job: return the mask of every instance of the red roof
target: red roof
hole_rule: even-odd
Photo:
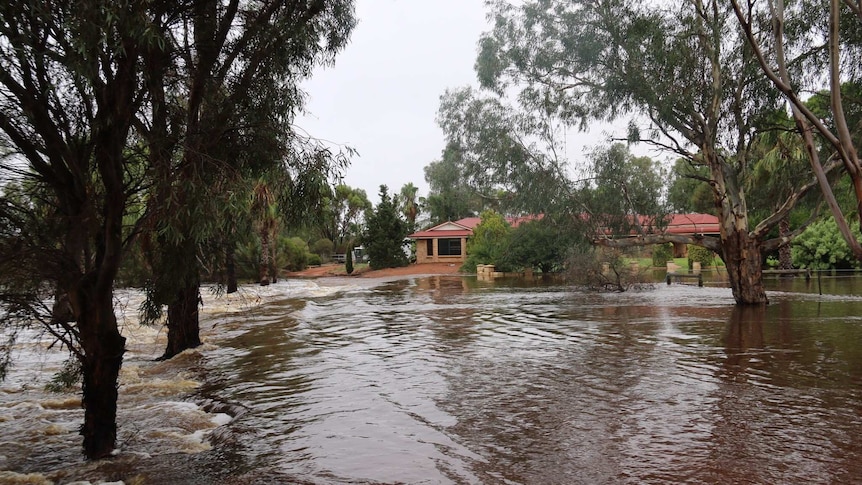
[[[716,216],[708,214],[690,213],[692,214],[673,214],[666,228],[665,233],[672,234],[718,234],[720,230],[719,220]]]
[[[454,222],[448,221],[425,230],[416,232],[407,236],[408,238],[421,239],[447,237],[470,237],[473,233],[473,229],[480,223],[480,218],[467,218]]]
[[[474,228],[479,225],[481,221],[481,217],[468,217],[453,222],[451,221],[443,223],[425,230],[416,232],[407,236],[409,238],[419,239],[441,237],[467,237],[472,236]],[[514,229],[523,223],[535,220],[539,220],[543,218],[543,214],[533,215],[514,217],[507,217],[506,220]],[[459,229],[442,229],[448,225],[452,225],[459,226]]]
[[[664,233],[669,234],[717,234],[721,231],[719,221],[716,216],[708,214],[690,213],[692,214],[676,214],[671,216]],[[467,217],[454,222],[449,221],[422,231],[415,232],[406,237],[416,239],[422,239],[446,237],[472,237],[473,230],[482,220],[478,217]],[[522,223],[543,219],[543,214],[514,217],[507,217],[506,219],[512,227],[517,227]],[[642,224],[647,224],[646,217]]]

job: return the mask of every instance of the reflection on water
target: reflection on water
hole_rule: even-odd
[[[822,296],[801,278],[773,284],[768,307],[736,307],[727,288],[658,285],[649,291],[620,294],[583,293],[561,286],[443,276],[346,287],[334,292],[283,296],[252,310],[221,317],[206,335],[207,344],[187,365],[194,367],[203,383],[184,399],[206,420],[225,411],[235,418],[209,434],[206,449],[184,454],[157,451],[99,466],[115,478],[134,476],[155,482],[217,483],[852,483],[862,476],[862,300],[848,284],[831,282]],[[9,471],[53,471],[70,455],[45,453],[41,463],[24,466],[0,461]],[[18,453],[0,442],[0,456]],[[144,398],[133,398],[127,405],[141,407]],[[168,371],[157,369],[152,374],[162,379]],[[177,412],[163,408],[164,417]]]

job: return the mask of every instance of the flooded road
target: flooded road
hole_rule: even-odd
[[[342,280],[280,283],[260,304],[229,312],[214,311],[204,325],[206,345],[167,363],[147,363],[147,343],[132,349],[124,367],[132,370],[140,392],[125,382],[120,390],[122,451],[116,460],[97,464],[82,463],[73,424],[77,408],[51,410],[45,399],[64,399],[35,389],[14,391],[15,379],[0,391],[0,426],[16,436],[14,443],[0,431],[0,470],[39,474],[58,483],[80,478],[146,483],[475,483],[479,484],[662,483],[852,483],[862,480],[862,304],[857,280],[812,282],[780,280],[771,281],[769,307],[737,309],[727,288],[657,285],[651,290],[618,294],[581,293],[569,287],[510,281],[481,282],[469,277],[440,276],[385,282]],[[30,439],[36,451],[25,452],[14,445]],[[48,436],[55,442],[49,447],[38,445]]]

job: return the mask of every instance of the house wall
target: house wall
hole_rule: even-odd
[[[438,238],[426,239],[417,239],[416,255],[416,259],[417,264],[428,263],[463,263],[466,259],[466,251],[467,237],[461,237],[461,254],[454,256],[440,256],[438,248]],[[431,241],[433,245],[433,255],[429,256],[427,253],[427,241]],[[447,237],[446,239],[451,239],[451,237]]]

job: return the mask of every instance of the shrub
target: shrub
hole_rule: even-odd
[[[466,272],[474,272],[478,264],[495,264],[498,271],[509,271],[504,256],[509,244],[509,237],[512,230],[502,215],[492,210],[486,210],[481,215],[481,222],[474,228],[473,235],[467,241],[467,252],[468,256],[462,268]]]
[[[313,253],[308,255],[308,259],[307,262],[308,266],[318,266],[322,265],[322,259],[320,255],[315,253]]]
[[[632,289],[641,289],[651,287],[646,274],[646,270],[636,269],[622,251],[615,249],[604,248],[584,251],[576,251],[571,254],[568,263],[567,278],[573,283],[581,286],[588,290],[607,292],[622,292]]]
[[[279,268],[285,268],[291,271],[299,271],[305,269],[308,265],[308,261],[310,254],[308,245],[303,239],[298,237],[284,238],[279,238],[278,265]]]
[[[710,266],[714,265],[715,255],[712,251],[706,248],[694,245],[688,245],[687,249],[688,253],[688,265],[690,270],[693,266],[693,262],[699,262],[702,267]]]
[[[673,245],[670,243],[666,243],[653,246],[652,255],[652,265],[655,267],[665,267],[667,262],[673,258]]]
[[[330,258],[334,251],[335,247],[334,243],[330,240],[326,238],[322,238],[314,242],[311,249],[312,253],[319,255],[321,259],[324,258]]]
[[[829,218],[813,223],[792,242],[792,258],[794,266],[801,268],[807,268],[816,270],[827,269],[839,269],[860,268],[860,262],[854,258],[852,253],[840,233],[834,218]],[[856,238],[860,238],[858,230],[856,230]]]

